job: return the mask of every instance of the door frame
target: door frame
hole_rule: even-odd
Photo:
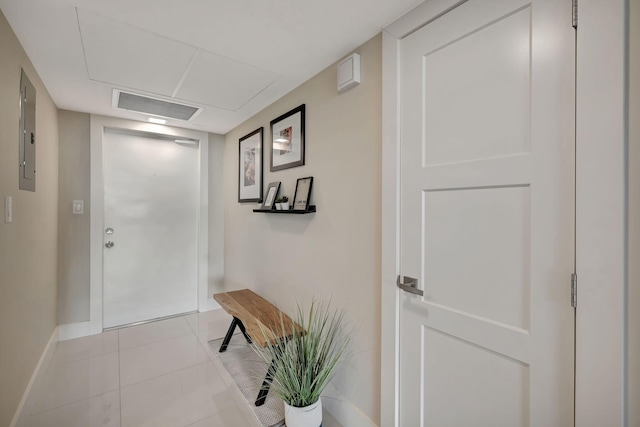
[[[626,20],[627,0],[579,0],[579,29],[577,33],[576,124],[577,151],[576,158],[576,265],[578,277],[578,307],[576,311],[576,409],[575,426],[607,425],[624,427],[626,414],[626,321],[627,257],[625,244],[627,233],[626,204],[627,199],[626,176],[627,139],[626,128],[627,90],[626,71],[627,60],[626,43],[628,31]],[[398,57],[400,40],[426,24],[467,0],[427,0],[383,29],[382,51],[382,187],[381,334],[381,405],[380,423],[384,426],[398,426],[399,390],[399,291],[396,285],[396,278],[399,272],[400,122]],[[567,305],[569,301],[570,278],[567,276]],[[602,254],[607,254],[607,262],[602,262]],[[570,8],[571,0],[565,0]]]
[[[208,178],[209,133],[102,116],[91,115],[90,124],[91,155],[90,246],[90,307],[89,318],[90,334],[102,333],[103,327],[103,246],[104,212],[103,152],[104,132],[105,128],[157,134],[179,138],[186,138],[199,140],[200,191],[198,205],[199,206],[197,232],[198,239],[197,246],[197,270],[198,311],[206,311],[217,307],[208,293],[208,227],[209,223]]]

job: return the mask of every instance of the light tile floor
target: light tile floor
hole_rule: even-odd
[[[98,426],[121,427],[180,427],[184,426],[201,427],[259,427],[251,410],[207,344],[208,340],[223,337],[231,319],[223,310],[209,311],[107,332],[101,334],[58,343],[49,364],[40,376],[27,402],[18,427],[89,427]]]

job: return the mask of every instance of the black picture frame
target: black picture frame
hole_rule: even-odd
[[[274,204],[278,194],[281,183],[278,180],[277,182],[273,182],[269,184],[265,193],[264,199],[264,203],[261,210],[271,210],[274,208]]]
[[[301,166],[305,164],[305,103],[278,117],[270,122],[271,133],[270,156],[270,171],[272,172],[291,168]]]
[[[297,180],[295,193],[292,210],[297,211],[308,211],[310,203],[310,198],[313,182],[313,177],[304,177]]]
[[[259,128],[239,139],[238,178],[238,203],[256,202],[258,203],[262,202],[263,176],[263,133],[264,127]]]

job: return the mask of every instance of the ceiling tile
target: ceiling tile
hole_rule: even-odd
[[[208,107],[191,121],[170,121],[171,126],[188,127],[224,134],[352,51],[379,32],[387,24],[424,0],[324,0],[320,1],[270,0],[105,0],[0,0],[0,11],[6,17],[58,107],[70,110],[143,121],[143,114],[112,108],[112,90],[117,88],[171,101],[175,94],[181,95],[179,102]],[[260,81],[262,74],[236,79],[234,74],[228,79],[196,64],[196,48],[273,73],[274,82]],[[224,79],[226,87],[210,88],[216,78]],[[181,78],[187,78],[187,68],[192,73],[178,94]],[[229,94],[230,84],[242,91],[235,96]],[[199,80],[206,83],[200,87],[192,82]]]
[[[212,53],[200,50],[176,96],[178,98],[233,111],[237,111],[250,100],[279,78],[278,74]]]
[[[191,46],[85,10],[78,9],[78,18],[89,78],[97,81],[167,96],[171,96],[183,75],[197,49]]]

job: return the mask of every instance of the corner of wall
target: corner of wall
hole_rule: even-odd
[[[0,280],[2,291],[0,302],[0,340],[4,350],[0,354],[0,425],[9,425],[19,405],[24,392],[37,365],[39,356],[47,346],[56,327],[58,185],[58,131],[57,108],[4,15],[0,12],[0,100],[0,200],[4,201],[5,195],[13,198],[13,222],[7,224],[0,220]],[[20,69],[23,68],[36,89],[36,161],[37,175],[35,192],[19,190],[18,141]]]
[[[10,427],[16,427],[30,406],[31,400],[35,394],[31,390],[37,390],[39,384],[41,380],[44,369],[48,366],[50,362],[58,342],[58,328],[55,328],[50,337],[42,353],[26,387],[13,417]]]
[[[206,309],[216,309],[221,307],[211,297],[216,293],[224,291],[224,279],[225,251],[224,247],[225,237],[225,202],[224,197],[225,139],[222,135],[209,133],[209,148],[208,152],[209,170],[208,186],[209,198],[209,208],[208,241],[209,247],[207,289],[209,297],[207,301],[209,305]]]
[[[89,259],[90,225],[90,118],[89,114],[63,110],[58,110],[59,137],[58,242],[58,269],[57,320],[59,325],[89,321]],[[85,204],[84,214],[75,216],[72,212],[72,200],[83,200]]]

